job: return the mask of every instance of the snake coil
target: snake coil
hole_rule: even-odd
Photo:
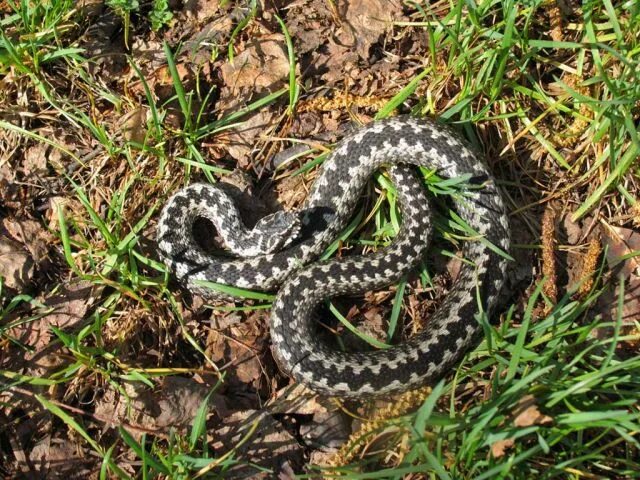
[[[161,214],[158,226],[158,243],[162,259],[187,289],[208,299],[218,299],[225,296],[202,285],[202,281],[265,291],[278,290],[271,314],[271,334],[274,356],[283,370],[316,391],[331,396],[358,397],[390,394],[414,388],[443,376],[473,344],[480,329],[477,315],[481,308],[488,316],[494,311],[506,273],[506,261],[492,246],[507,253],[510,246],[508,224],[502,199],[488,170],[460,140],[447,129],[430,120],[402,116],[372,123],[343,140],[325,161],[303,207],[298,212],[279,212],[264,218],[251,230],[245,227],[233,202],[221,188],[205,184],[194,184],[179,191],[169,199]],[[416,166],[426,166],[446,178],[469,176],[468,182],[482,186],[470,190],[456,205],[457,214],[478,234],[479,239],[466,242],[464,264],[448,296],[430,319],[425,329],[407,341],[389,348],[368,352],[343,352],[319,341],[314,332],[313,312],[327,298],[379,289],[399,280],[419,263],[429,243],[430,225],[426,191],[416,172]],[[370,255],[316,261],[350,221],[363,188],[373,173],[383,166],[389,167],[389,174],[396,187],[403,220],[400,231],[391,245]],[[193,222],[199,217],[206,217],[214,223],[226,246],[236,257],[213,256],[204,252],[193,237]]]

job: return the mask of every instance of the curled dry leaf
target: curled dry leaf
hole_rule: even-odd
[[[612,226],[602,221],[602,231],[605,242],[608,246],[607,259],[608,264],[611,269],[618,268],[620,272],[625,278],[629,278],[632,274],[636,276],[640,275],[640,256],[632,256],[628,258],[623,258],[640,250],[640,233],[634,230]]]
[[[62,209],[65,217],[70,214],[73,216],[84,210],[84,208],[80,202],[74,198],[59,196],[49,197],[49,205],[46,212],[47,227],[52,231],[56,231],[60,228],[59,224],[58,209]]]
[[[255,146],[257,140],[267,132],[271,131],[275,125],[274,117],[268,112],[264,110],[254,114],[240,125],[226,134],[220,136],[220,141],[224,143],[230,156],[237,160],[240,167],[247,167],[250,163],[250,155]]]
[[[278,391],[276,396],[268,403],[269,412],[280,414],[310,418],[308,422],[301,425],[299,431],[307,445],[322,452],[332,452],[343,444],[349,438],[351,421],[337,403],[317,395],[302,384],[298,384],[291,387],[286,387]]]
[[[300,427],[300,432],[308,445],[326,452],[333,452],[346,442],[350,434],[350,426],[344,413],[340,410],[336,410],[330,411],[325,408],[314,413],[311,422]]]
[[[220,67],[222,79],[225,85],[221,92],[221,96],[218,106],[223,111],[228,111],[239,108],[250,101],[283,88],[287,84],[289,73],[289,62],[285,47],[284,35],[280,34],[268,34],[257,37],[252,37],[246,48],[236,55],[232,62],[225,62]],[[219,137],[220,141],[225,145],[230,155],[240,162],[240,167],[248,166],[249,155],[256,145],[256,140],[262,135],[267,135],[275,125],[274,113],[263,109],[246,118],[240,126]]]
[[[576,245],[579,241],[583,234],[583,229],[579,223],[573,220],[571,214],[568,213],[563,216],[562,222],[562,227],[564,230],[566,235],[567,241],[570,245]]]
[[[287,19],[287,25],[290,35],[296,40],[296,52],[300,55],[316,50],[322,45],[331,34],[331,29],[334,25],[330,3],[325,0],[305,0],[301,2],[293,2],[288,10]]]

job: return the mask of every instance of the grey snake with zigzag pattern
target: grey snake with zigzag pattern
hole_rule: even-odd
[[[495,311],[497,299],[504,282],[507,260],[489,247],[489,243],[505,252],[509,252],[510,238],[503,201],[487,168],[468,147],[447,129],[430,120],[402,116],[372,123],[344,139],[325,161],[302,208],[295,212],[279,212],[264,218],[252,230],[245,227],[231,198],[216,185],[194,184],[179,191],[169,199],[161,214],[158,226],[158,243],[162,258],[187,289],[208,299],[217,299],[227,296],[202,285],[201,281],[266,291],[278,290],[271,312],[271,337],[274,356],[284,371],[317,392],[333,396],[352,397],[383,395],[411,389],[443,376],[473,344],[481,328],[476,315],[481,308],[488,316]],[[429,205],[424,185],[417,175],[416,166],[426,166],[446,178],[469,176],[470,182],[483,186],[469,190],[455,206],[460,217],[478,233],[478,238],[465,242],[463,266],[449,294],[428,322],[426,328],[407,341],[389,348],[366,352],[344,352],[318,340],[313,314],[324,300],[341,295],[351,295],[381,288],[398,281],[419,264],[429,243],[430,225]],[[396,188],[402,216],[401,230],[391,244],[369,255],[316,261],[352,219],[360,194],[372,174],[381,167],[389,167],[389,174]],[[197,217],[206,217],[214,223],[233,257],[208,255],[193,238],[193,223]]]

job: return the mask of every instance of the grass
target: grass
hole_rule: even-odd
[[[170,275],[149,243],[160,207],[171,192],[201,176],[212,183],[229,174],[235,166],[210,147],[256,112],[268,112],[279,118],[277,134],[286,138],[298,106],[312,96],[320,77],[308,77],[296,50],[299,42],[289,8],[274,13],[274,31],[281,31],[290,73],[282,86],[226,112],[215,111],[220,86],[201,78],[197,88],[187,87],[179,69],[186,60],[181,44],[161,44],[172,94],[160,97],[140,57],[126,55],[132,78],[142,86],[137,95],[122,82],[96,77],[80,37],[88,20],[73,1],[0,1],[0,82],[0,163],[19,170],[28,147],[43,142],[61,154],[62,168],[52,166],[46,178],[19,178],[19,186],[35,185],[38,192],[55,190],[62,199],[49,223],[27,203],[21,207],[52,233],[51,271],[32,288],[13,292],[0,280],[0,395],[14,392],[32,400],[33,417],[52,416],[51,434],[69,438],[99,459],[99,478],[223,478],[240,465],[263,471],[243,450],[255,437],[261,423],[252,423],[231,448],[214,451],[207,418],[209,395],[202,403],[188,430],[147,429],[123,418],[117,429],[94,411],[93,391],[112,391],[128,399],[127,382],[154,388],[168,375],[208,374],[219,380],[211,395],[225,385],[228,368],[212,360],[202,328],[194,326],[193,315],[202,315],[169,286]],[[404,3],[409,16],[393,25],[393,38],[383,45],[390,50],[409,35],[423,34],[425,41],[416,54],[399,59],[395,50],[386,57],[397,69],[415,72],[402,82],[372,92],[387,99],[383,107],[366,113],[382,119],[400,108],[418,115],[435,115],[456,126],[477,149],[484,152],[503,183],[512,217],[527,229],[531,240],[517,248],[536,251],[540,206],[560,201],[576,222],[591,217],[619,226],[634,226],[638,196],[640,8],[636,2],[589,1],[562,14],[554,2],[460,1]],[[607,324],[598,301],[611,279],[603,260],[590,293],[579,296],[571,289],[555,304],[544,298],[541,278],[517,294],[499,322],[482,320],[485,340],[411,412],[381,420],[372,430],[356,434],[333,468],[309,467],[306,477],[383,478],[637,478],[640,469],[638,437],[640,430],[640,356],[622,355],[619,346],[638,342],[638,329],[623,329],[621,314]],[[15,336],[15,328],[41,320],[52,312],[45,300],[61,286],[81,279],[100,291],[76,330],[52,329],[52,341],[65,361],[42,376],[27,372],[15,361],[35,348]],[[380,173],[372,182],[357,216],[324,256],[374,249],[391,241],[399,225],[393,185]],[[388,290],[394,305],[384,308],[390,323],[379,339],[355,327],[336,301],[327,310],[363,340],[381,348],[405,332],[411,298],[433,302],[439,299],[435,271],[426,265],[419,273]],[[257,3],[251,1],[225,38],[211,50],[233,63],[235,53],[260,36]],[[438,252],[453,258],[464,239],[477,236],[440,203]],[[124,20],[125,45],[153,36],[140,5],[111,2]],[[298,176],[308,183],[328,153],[312,145],[308,154],[290,161],[277,172],[280,181]],[[208,315],[231,311],[246,317],[268,307],[272,295],[222,287],[242,299],[242,305],[209,307]],[[466,179],[441,179],[425,170],[425,187],[442,199],[464,192]],[[120,119],[141,105],[147,113],[142,144],[121,134]],[[174,29],[166,2],[153,2],[154,28]],[[0,438],[28,420],[24,411],[3,405],[8,414]],[[272,150],[267,139],[257,138],[253,167],[257,172]],[[516,422],[526,400],[541,414],[527,425]],[[18,211],[8,203],[0,205],[0,213],[16,218]],[[14,460],[10,453],[0,453],[1,464]],[[350,86],[346,83],[331,86],[337,93]]]

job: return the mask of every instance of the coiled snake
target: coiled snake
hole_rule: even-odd
[[[508,224],[502,200],[487,169],[454,134],[432,121],[403,116],[372,123],[342,141],[324,163],[303,207],[298,212],[279,212],[264,218],[251,231],[245,227],[233,202],[223,189],[207,184],[195,184],[178,191],[164,207],[158,224],[158,245],[164,261],[186,288],[208,299],[217,299],[224,295],[199,283],[203,280],[247,289],[278,290],[271,314],[271,334],[274,356],[282,369],[317,392],[333,396],[356,397],[390,394],[414,388],[443,376],[473,343],[481,329],[477,316],[480,309],[489,315],[494,311],[505,275],[506,261],[492,246],[507,252],[510,246]],[[419,263],[429,243],[430,222],[425,188],[417,176],[415,165],[436,169],[439,175],[452,178],[469,175],[468,182],[482,187],[472,189],[455,205],[458,214],[479,236],[465,243],[465,261],[449,294],[421,332],[402,344],[370,352],[345,352],[318,341],[313,315],[319,304],[328,298],[379,289],[399,280]],[[369,177],[382,166],[388,166],[390,176],[397,189],[403,224],[391,245],[370,255],[347,257],[314,262],[337,237],[350,221],[360,195]],[[207,255],[193,238],[193,223],[198,216],[212,221],[235,258]]]

